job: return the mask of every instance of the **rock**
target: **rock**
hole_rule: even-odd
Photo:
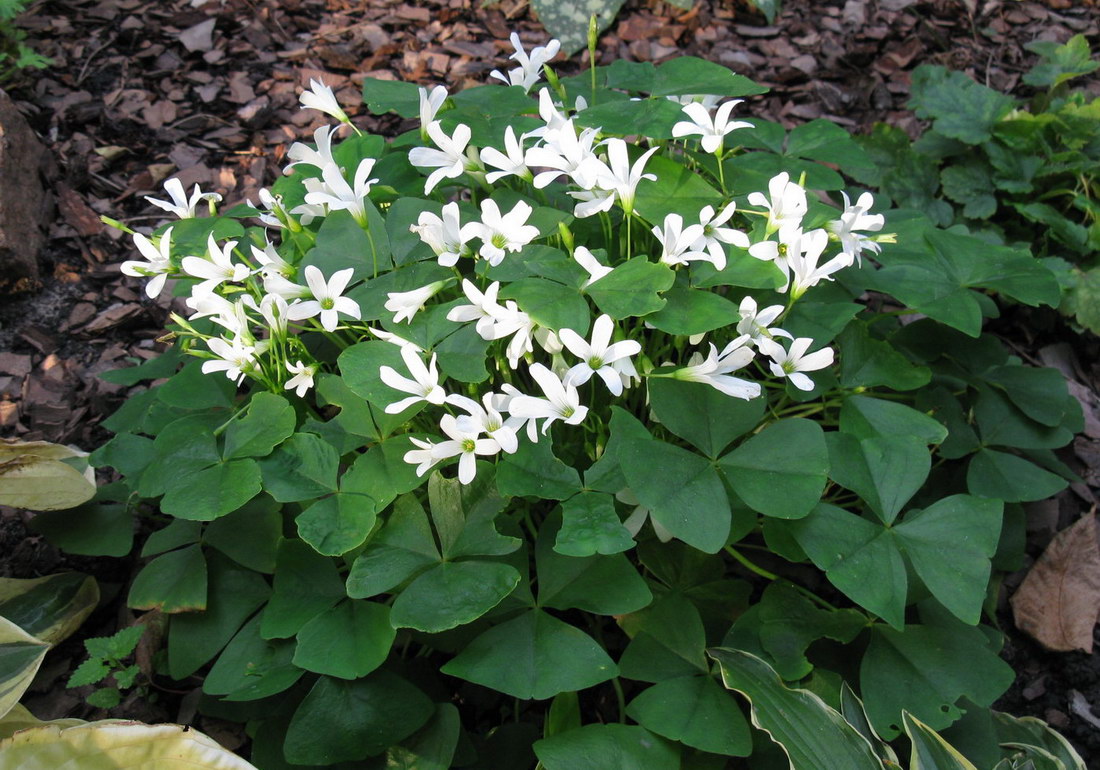
[[[48,201],[40,174],[47,152],[6,93],[0,89],[0,178],[5,182],[0,187],[0,291],[22,291],[34,285],[38,277],[38,255],[45,240],[44,226],[48,209]]]

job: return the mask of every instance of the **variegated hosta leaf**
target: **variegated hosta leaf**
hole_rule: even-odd
[[[8,738],[18,731],[45,724],[43,721],[37,719],[27,708],[20,704],[16,704],[6,715],[0,718],[0,741]],[[61,727],[66,727],[85,724],[85,720],[70,718],[53,720],[49,723]]]
[[[606,29],[614,19],[625,0],[532,0],[532,4],[540,21],[550,35],[561,42],[562,53],[568,56],[585,47],[590,17],[595,14],[600,32]]]
[[[956,749],[946,742],[939,734],[907,712],[903,712],[904,729],[913,744],[910,760],[910,770],[977,770],[977,768]]]
[[[85,770],[222,770],[255,770],[254,766],[223,748],[204,734],[179,725],[170,724],[152,725],[120,720],[107,720],[89,723],[78,720],[58,720],[51,722],[38,722],[23,708],[12,721],[25,725],[33,721],[35,725],[22,728],[0,742],[0,770],[56,770],[63,767]],[[7,720],[0,720],[0,736],[8,731]]]
[[[72,572],[52,575],[36,579],[0,578],[0,616],[17,625],[24,631],[46,644],[56,645],[75,631],[97,606],[100,594],[95,578],[79,573]]]
[[[46,442],[23,442],[0,439],[0,504],[32,510],[55,510],[75,507],[93,498],[96,489],[93,471],[82,460],[85,454],[77,450]],[[78,461],[79,469],[69,462],[74,460]]]
[[[17,703],[35,676],[50,645],[32,636],[10,621],[0,616],[0,717],[8,713]],[[0,747],[0,757],[4,749]]]

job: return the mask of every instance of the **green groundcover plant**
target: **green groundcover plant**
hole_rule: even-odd
[[[992,244],[847,184],[873,175],[874,164],[845,131],[821,119],[791,130],[747,115],[742,99],[765,89],[714,64],[685,56],[658,66],[621,61],[561,80],[546,65],[555,48],[516,48],[516,69],[461,93],[369,79],[362,86],[369,109],[416,119],[416,128],[390,141],[356,131],[327,88],[316,82],[301,102],[338,120],[289,150],[286,174],[253,205],[219,211],[216,197],[169,182],[170,201],[151,200],[175,217],[151,236],[132,234],[141,257],[122,266],[156,297],[172,277],[190,312],[174,318],[175,347],[158,359],[105,375],[116,383],[151,382],[104,424],[116,434],[91,459],[123,474],[88,506],[80,530],[44,513],[35,525],[72,552],[127,552],[135,513],[162,525],[146,541],[128,605],[168,614],[166,676],[202,682],[202,713],[247,722],[255,766],[543,768],[881,768],[911,750],[910,768],[1083,768],[1072,749],[1037,721],[1017,720],[988,709],[1012,682],[993,613],[1000,572],[1019,566],[1025,530],[1021,502],[1049,497],[1074,477],[1053,453],[1081,428],[1082,412],[1056,371],[1025,366],[982,328],[1002,297],[1032,306],[1059,302],[1055,275],[1025,250]]]
[[[939,225],[963,224],[995,243],[1021,243],[1031,248],[1055,270],[1066,293],[1060,309],[1096,334],[1100,329],[1100,100],[1068,88],[1071,81],[1100,69],[1084,36],[1078,34],[1062,45],[1040,40],[1028,45],[1041,59],[1022,79],[1024,84],[1041,90],[1027,103],[978,83],[963,74],[937,65],[923,65],[913,70],[911,108],[932,123],[914,144],[901,130],[881,124],[862,142],[880,167],[881,177],[870,180],[902,205],[923,209]]]

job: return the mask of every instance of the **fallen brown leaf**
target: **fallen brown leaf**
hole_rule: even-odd
[[[1081,650],[1091,654],[1093,647],[1093,630],[1100,612],[1100,547],[1097,540],[1096,516],[1091,512],[1072,526],[1056,535],[1011,599],[1015,624],[1049,649],[1057,651]]]

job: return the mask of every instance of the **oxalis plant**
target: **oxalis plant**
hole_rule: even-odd
[[[146,542],[128,604],[168,614],[166,676],[202,684],[202,713],[248,722],[255,766],[478,768],[884,768],[973,768],[1083,768],[1073,748],[1039,722],[989,710],[1012,681],[994,611],[1000,572],[1019,566],[1025,530],[1020,502],[1048,497],[1074,477],[1052,452],[1081,428],[1081,410],[1056,371],[1026,367],[982,327],[1002,296],[1029,305],[1057,303],[1057,279],[1026,251],[988,244],[957,227],[948,231],[856,184],[874,168],[848,133],[820,119],[791,130],[750,116],[743,98],[765,90],[713,63],[685,56],[657,66],[622,61],[560,79],[547,64],[554,47],[525,51],[517,41],[516,68],[464,92],[367,79],[362,87],[369,109],[416,119],[416,128],[390,141],[359,132],[320,82],[301,101],[337,119],[289,150],[285,175],[253,205],[221,211],[215,198],[168,183],[173,222],[133,240],[142,257],[122,266],[156,297],[173,279],[190,312],[173,318],[174,347],[162,357],[106,376],[119,383],[153,382],[104,423],[117,434],[91,458],[125,478],[98,497],[96,538],[129,528],[132,513],[162,524]]]

